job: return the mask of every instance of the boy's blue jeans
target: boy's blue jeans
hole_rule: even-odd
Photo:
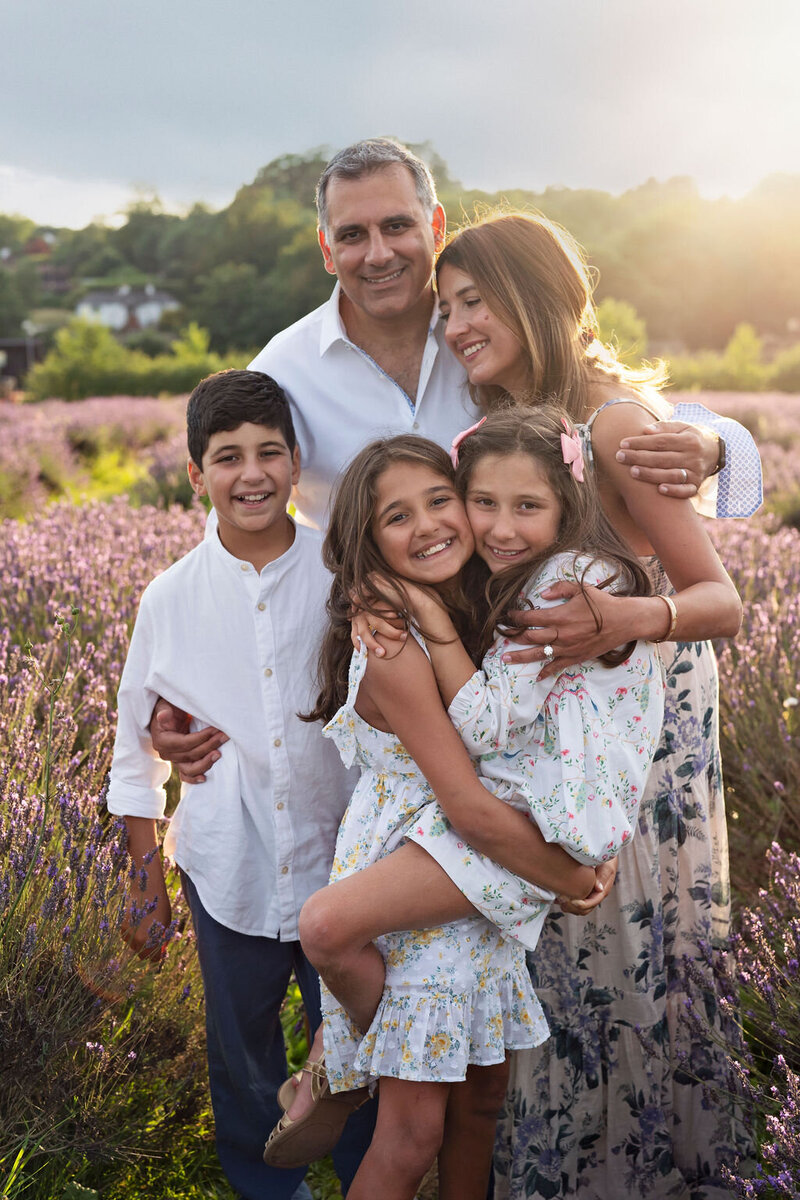
[[[279,1013],[293,969],[297,978],[312,1031],[320,1022],[319,980],[297,941],[284,943],[274,939],[241,934],[218,923],[206,912],[189,877],[181,872],[183,886],[192,914],[205,993],[207,1048],[211,1097],[215,1120],[217,1153],[228,1180],[245,1200],[290,1200],[305,1176],[305,1168],[285,1170],[265,1166],[262,1157],[265,1140],[281,1115],[275,1092],[288,1075]],[[374,1127],[376,1104],[373,1100],[351,1116],[332,1158],[345,1192],[369,1144]]]

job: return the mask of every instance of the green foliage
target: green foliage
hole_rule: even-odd
[[[7,248],[14,253],[19,252],[35,232],[36,227],[33,221],[27,218],[11,215],[0,214],[0,248]]]
[[[723,353],[723,363],[731,378],[736,380],[738,389],[744,391],[758,391],[765,385],[767,374],[762,358],[762,342],[751,325],[741,323],[736,328]]]
[[[189,308],[198,321],[210,331],[212,344],[217,351],[229,346],[244,347],[258,343],[262,339],[264,327],[263,309],[266,297],[265,285],[253,264],[228,262],[213,268],[211,272],[201,277]]]
[[[99,453],[92,463],[89,481],[76,484],[67,484],[56,490],[65,492],[71,500],[105,500],[117,495],[134,491],[149,478],[149,469],[147,463],[140,458],[121,448],[117,447]]]
[[[800,393],[800,342],[777,355],[773,361],[769,375],[769,386],[775,390]]]
[[[607,297],[597,307],[598,335],[601,341],[615,346],[619,360],[630,366],[639,366],[647,351],[647,333],[645,323],[637,314],[633,306],[626,302]]]
[[[722,355],[707,350],[695,356],[672,356],[669,361],[670,384],[680,390],[707,390],[756,392],[771,388],[791,390],[790,384],[795,380],[800,384],[800,347],[781,356],[772,365],[763,361],[762,342],[751,325],[741,324],[736,328]]]
[[[171,353],[151,357],[141,351],[125,349],[107,328],[97,323],[77,318],[56,333],[54,346],[43,362],[31,368],[26,381],[30,399],[39,400],[55,397],[71,401],[93,396],[129,395],[137,396],[182,394],[191,391],[204,376],[228,366],[243,366],[242,355],[225,359],[209,350],[207,334],[193,324],[171,345]]]
[[[106,385],[125,364],[126,351],[114,338],[110,330],[98,323],[76,318],[56,333],[53,348],[42,363],[34,365],[27,377],[28,388],[35,399],[42,399],[56,395],[66,400],[77,400],[92,393],[91,381],[100,380]],[[99,387],[95,394],[103,394]]]
[[[14,274],[10,271],[0,267],[0,337],[16,337],[21,335],[21,323],[25,318],[28,311],[28,306],[19,286]]]

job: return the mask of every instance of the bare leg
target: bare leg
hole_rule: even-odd
[[[383,991],[385,975],[383,959],[372,941],[378,936],[388,932],[435,927],[477,913],[442,868],[419,845],[408,843],[370,866],[315,893],[301,909],[299,931],[304,950],[330,990],[363,1032],[367,1030],[377,1009]]]
[[[446,1106],[451,1085],[439,1083],[420,1083],[383,1077],[380,1081],[378,1118],[372,1142],[348,1191],[349,1200],[413,1200],[420,1183],[435,1159],[442,1140]]]
[[[469,1065],[465,1082],[452,1085],[446,1116],[443,1142],[439,1157],[439,1200],[486,1200],[497,1121],[504,1102],[510,1064],[506,1062],[488,1067]]]

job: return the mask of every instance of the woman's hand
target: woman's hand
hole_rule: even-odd
[[[563,912],[578,916],[585,916],[600,904],[608,896],[615,881],[618,867],[618,858],[614,857],[596,868],[596,880],[595,889],[590,896],[583,900],[572,900],[563,896],[558,897],[558,902]]]
[[[511,611],[508,620],[521,630],[514,637],[515,642],[529,642],[531,649],[508,651],[503,656],[503,661],[508,663],[545,662],[539,678],[556,675],[566,667],[595,658],[626,643],[630,638],[631,602],[638,598],[616,596],[606,590],[587,585],[582,593],[579,584],[564,581],[554,584],[541,594],[546,598],[567,601],[552,607]],[[553,651],[552,658],[544,653],[544,646],[550,646]],[[601,627],[599,632],[593,611],[598,614]]]

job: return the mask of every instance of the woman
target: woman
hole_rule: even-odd
[[[669,412],[658,394],[658,373],[628,371],[598,342],[588,272],[580,251],[570,237],[542,218],[502,214],[463,230],[444,248],[437,265],[440,309],[450,350],[464,363],[473,395],[485,410],[506,403],[544,403],[555,393],[584,431],[586,449],[592,455],[604,508],[612,523],[652,568],[658,592],[671,593],[669,613],[662,599],[592,594],[603,623],[600,634],[581,596],[546,615],[528,614],[527,623],[544,625],[530,636],[555,669],[609,650],[633,637],[663,641],[668,687],[665,725],[635,839],[621,861],[615,889],[603,906],[588,918],[552,914],[531,965],[553,1035],[542,1047],[516,1054],[496,1159],[497,1197],[681,1197],[706,1200],[727,1195],[718,1167],[746,1148],[728,1105],[709,1099],[701,1080],[729,1089],[724,1053],[684,1019],[689,990],[711,1026],[721,1029],[712,965],[723,949],[729,920],[727,845],[717,731],[717,674],[709,637],[735,635],[742,615],[738,597],[691,506],[639,484],[615,458],[620,442]],[[700,582],[716,584],[714,604],[695,587]],[[694,984],[686,984],[683,956],[691,960]]]

